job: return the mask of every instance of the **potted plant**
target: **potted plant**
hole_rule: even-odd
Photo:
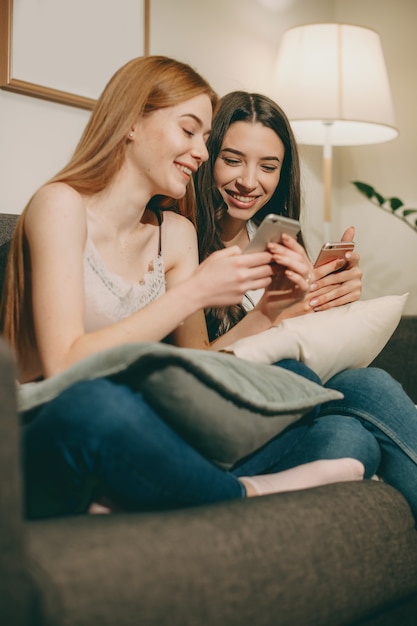
[[[359,181],[352,181],[352,183],[357,189],[361,193],[374,204],[383,210],[393,215],[415,231],[417,231],[417,209],[406,207],[403,201],[396,197],[391,197],[385,198],[370,185]]]

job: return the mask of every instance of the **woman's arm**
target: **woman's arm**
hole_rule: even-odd
[[[167,220],[169,229],[166,235],[183,253],[173,257],[168,254],[167,293],[134,314],[112,325],[87,334],[84,328],[84,292],[83,257],[87,232],[86,211],[82,197],[67,185],[57,183],[43,188],[34,196],[26,215],[25,231],[30,251],[32,274],[33,315],[38,348],[44,376],[51,376],[86,356],[117,345],[133,342],[161,340],[182,324],[189,316],[210,305],[218,306],[239,301],[247,289],[267,286],[271,282],[270,254],[263,252],[250,260],[236,248],[215,255],[197,267],[197,242],[194,228],[188,220],[179,216]]]
[[[198,254],[194,228],[192,241],[195,246],[188,252],[185,242],[181,242],[181,232],[176,236],[175,240],[165,241],[162,248],[170,251],[170,259],[174,258],[173,269],[167,268],[166,278],[168,290],[195,272],[201,286],[208,294],[216,292],[216,304],[209,302],[204,306],[223,306],[240,303],[245,292],[244,284],[258,285],[250,288],[261,289],[270,284],[273,271],[270,264],[272,258],[270,253],[242,254],[240,249],[236,246],[223,249],[214,253],[197,268]],[[180,346],[204,349],[210,347],[207,332],[207,328],[203,310],[199,310],[184,321],[180,326],[175,329],[170,338],[173,343]]]

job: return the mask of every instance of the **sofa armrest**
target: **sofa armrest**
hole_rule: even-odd
[[[382,368],[391,374],[402,386],[415,403],[417,403],[417,379],[416,375],[417,367],[417,316],[412,315],[410,316],[403,316],[397,328],[389,341],[381,352],[371,365]]]
[[[417,607],[417,535],[410,509],[402,496],[386,484],[375,480],[335,484],[313,489],[164,512],[80,516],[58,520],[42,520],[28,524],[30,552],[40,571],[45,611],[42,623],[112,626],[129,626],[133,624],[183,626],[377,626],[414,626]],[[397,613],[397,608],[409,601],[413,604]]]
[[[0,339],[0,479],[0,504],[1,508],[0,525],[0,545],[3,549],[2,543],[6,534],[8,545],[16,538],[22,517],[22,498],[20,454],[19,425],[16,406],[16,396],[15,365],[10,351],[4,340]]]
[[[0,213],[0,293],[1,293],[3,286],[8,255],[10,244],[16,225],[19,215]]]
[[[16,406],[15,363],[6,344],[0,337],[0,581],[0,624],[18,626],[30,624],[37,603],[36,596],[37,592],[28,567],[23,517],[22,510],[23,508],[19,421]]]

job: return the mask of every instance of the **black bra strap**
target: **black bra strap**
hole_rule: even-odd
[[[153,208],[150,210],[152,210],[156,217],[158,222],[159,228],[159,235],[158,252],[158,256],[160,256],[162,251],[162,232],[163,214],[157,208]]]

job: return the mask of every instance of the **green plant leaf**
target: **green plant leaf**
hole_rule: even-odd
[[[375,191],[373,187],[365,183],[358,181],[352,181],[353,185],[355,185],[358,190],[369,198],[369,199],[373,197],[375,193]]]
[[[392,210],[395,211],[399,209],[400,207],[404,206],[404,204],[399,198],[393,197],[391,198],[390,199],[390,205]]]
[[[406,218],[411,215],[417,213],[417,209],[409,208],[400,208],[405,206],[402,200],[396,197],[389,198],[385,198],[370,185],[359,181],[351,181],[358,191],[367,197],[370,202],[375,205],[380,207],[384,211],[388,212],[395,217],[403,222],[410,228],[417,232],[417,220],[407,220]]]

